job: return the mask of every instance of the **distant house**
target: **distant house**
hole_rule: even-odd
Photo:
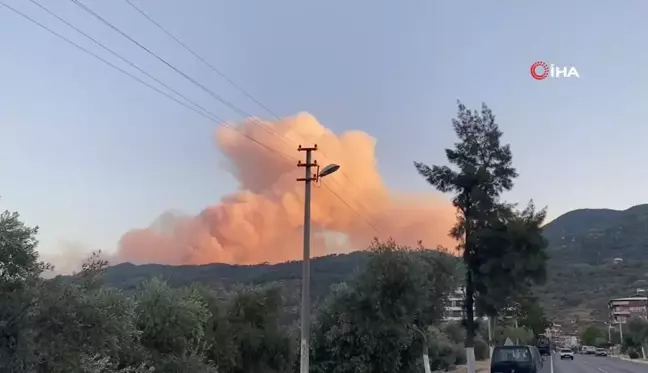
[[[445,322],[459,321],[463,320],[464,316],[464,298],[465,296],[463,286],[454,290],[450,295],[447,300],[444,317],[443,318]],[[473,309],[475,313],[475,319],[476,317],[476,310],[473,305]],[[488,319],[485,316],[484,319]]]
[[[635,297],[619,298],[610,300],[608,304],[609,312],[609,320],[611,324],[625,324],[630,318],[639,317],[644,319],[648,319],[648,298],[640,296],[633,296]]]

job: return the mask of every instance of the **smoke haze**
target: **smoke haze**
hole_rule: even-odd
[[[376,140],[364,132],[348,131],[338,136],[323,126],[311,114],[303,113],[275,122],[262,122],[253,118],[235,126],[239,132],[224,126],[219,127],[214,136],[216,145],[229,161],[229,170],[239,182],[239,190],[222,198],[219,203],[206,207],[197,217],[165,212],[150,228],[131,230],[122,236],[114,262],[173,264],[202,264],[215,262],[245,264],[301,259],[304,195],[304,184],[295,179],[304,176],[304,169],[296,166],[297,160],[304,160],[305,152],[297,152],[297,145],[310,146],[317,143],[319,150],[312,154],[321,166],[333,163],[341,165],[341,170],[322,179],[322,185],[314,185],[312,192],[312,255],[317,256],[366,248],[373,237],[386,238],[391,237],[400,244],[415,245],[421,239],[425,247],[433,248],[439,245],[451,247],[454,243],[447,234],[455,219],[455,212],[449,202],[436,194],[420,195],[396,194],[387,189],[378,172],[375,150]],[[343,236],[344,240],[330,239],[332,233]],[[267,146],[263,147],[245,137],[241,133]],[[347,204],[341,201],[335,194],[341,196]]]

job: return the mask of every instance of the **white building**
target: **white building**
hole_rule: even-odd
[[[565,347],[570,348],[575,347],[580,345],[580,341],[578,337],[574,335],[563,335],[557,338],[557,340],[559,345]]]
[[[461,287],[454,290],[447,299],[447,303],[445,308],[444,321],[448,322],[453,321],[461,321],[464,316],[464,301],[465,295],[463,287]],[[473,309],[476,315],[476,310],[473,304]],[[482,319],[486,320],[487,316]]]

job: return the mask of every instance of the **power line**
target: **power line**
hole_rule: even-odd
[[[46,26],[23,13],[12,7],[0,0],[0,5],[17,14],[49,32],[86,53],[101,61],[120,72],[144,85],[169,98],[191,110],[212,120],[203,113],[187,105],[187,104],[164,92],[134,75],[122,69],[96,54],[70,40],[64,36],[54,31]]]
[[[152,56],[195,85],[221,103],[230,108],[242,116],[247,117],[254,122],[259,125],[271,134],[278,136],[281,140],[286,141],[286,139],[278,135],[269,127],[243,110],[216,93],[181,70],[124,32],[100,15],[78,0],[69,0],[74,4],[119,34]],[[290,145],[295,145],[293,144],[287,143]]]
[[[292,146],[296,145],[288,142],[286,139],[264,123],[255,119],[249,114],[198,82],[187,74],[180,70],[121,30],[97,13],[78,0],[70,0],[76,5],[145,51],[172,69],[219,101],[243,116],[251,118],[252,121],[266,129],[270,134],[274,135],[287,144]],[[258,100],[253,97],[223,73],[217,69],[204,58],[200,56],[179,39],[167,30],[142,10],[136,6],[129,0],[124,0],[143,16],[188,51],[239,90],[265,110],[279,120],[282,120]],[[350,184],[354,184],[348,175],[342,170],[341,174],[345,177]],[[367,213],[369,210],[360,204],[358,205]],[[326,156],[324,152],[321,153]]]
[[[69,0],[74,4],[103,23],[107,26],[127,39],[170,68],[211,96],[238,113],[244,116],[251,116],[227,100],[196,80],[149,49],[111,23],[78,0]]]
[[[244,137],[269,150],[276,155],[278,155],[290,161],[294,160],[285,154],[281,153],[244,133],[237,128],[230,125],[217,117],[213,118],[181,101],[156,87],[146,82],[138,77],[108,61],[102,57],[92,52],[39,22],[2,1],[0,0],[0,5],[47,31],[73,46],[95,58],[116,70],[142,84],[147,87],[164,96],[205,118],[217,124],[222,125],[241,134]]]
[[[185,96],[165,83],[139,67],[132,62],[128,60],[104,45],[67,21],[44,6],[35,0],[28,0],[52,16],[56,18],[97,45],[123,61],[155,81],[161,85],[201,110],[215,120],[222,121],[219,117],[195,102]]]
[[[192,111],[217,124],[225,126],[237,132],[249,140],[290,161],[295,161],[297,160],[274,149],[244,133],[237,128],[230,125],[198,104],[192,101],[127,60],[99,42],[35,1],[30,0],[36,5],[86,37],[114,55],[121,59],[180,96],[201,110],[194,108],[132,74],[76,43],[16,9],[1,1],[0,4],[9,10],[47,31],[80,50],[86,53],[127,76],[162,95],[174,101]],[[346,206],[362,218],[363,216],[356,210],[337,193],[326,185],[324,186],[339,199]],[[367,221],[372,228],[378,232],[376,228]]]
[[[127,3],[149,21],[168,36],[208,67],[214,72],[231,84],[234,87],[255,103],[260,107],[273,116],[278,119],[280,119],[278,115],[273,112],[236,83],[226,75],[211,64],[203,57],[197,53],[166,29],[140,8],[135,5],[131,0],[123,0]]]
[[[204,112],[192,107],[125,70],[115,65],[107,60],[76,43],[9,5],[0,0],[0,5],[47,31],[80,50],[95,58],[123,74],[129,77],[160,94],[174,101],[188,109],[219,125],[223,125],[237,132],[249,140],[265,148],[271,152],[284,158],[290,161],[298,160],[289,156],[274,149],[244,133],[237,128],[229,125],[224,121],[192,101],[188,99],[163,83],[162,84],[197,107],[202,109]],[[94,42],[147,75],[157,81],[153,76],[147,73],[91,37],[36,2],[32,1],[42,9],[74,29]],[[338,194],[329,187],[325,185],[339,200],[360,217],[364,217]],[[374,230],[378,232],[375,226],[371,225]]]
[[[9,5],[0,0],[0,5],[56,36],[71,45],[95,58],[116,70],[160,94],[170,99],[203,117],[215,123],[226,127],[237,132],[247,139],[267,149],[272,153],[290,161],[295,161],[296,159],[280,152],[257,140],[219,118],[202,107],[138,67],[134,64],[119,55],[52,12],[35,1],[30,0],[36,5],[86,37],[101,47],[129,64],[186,100],[196,107],[195,108],[148,83],[129,72],[115,65],[107,60],[76,43]],[[380,234],[377,228],[365,217],[348,203],[336,192],[327,185],[323,184],[328,190],[346,206],[366,222],[376,233]],[[451,274],[441,263],[437,261],[441,269]],[[70,0],[72,1],[76,3],[76,0]]]

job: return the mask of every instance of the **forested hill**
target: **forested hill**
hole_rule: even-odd
[[[648,288],[648,204],[642,204],[622,211],[607,209],[584,209],[571,211],[557,218],[545,227],[545,235],[550,244],[548,251],[550,256],[548,282],[541,292],[544,303],[550,314],[562,321],[575,320],[585,321],[606,320],[607,303],[611,298],[631,295],[639,288]],[[614,264],[615,257],[622,259],[623,263]]]
[[[198,282],[213,288],[226,290],[237,284],[253,285],[274,282],[281,282],[298,287],[301,276],[301,260],[271,265],[267,264],[249,265],[211,264],[196,266],[172,266],[152,264],[138,266],[128,263],[117,265],[109,268],[105,277],[108,284],[128,291],[136,289],[143,280],[158,276],[167,280],[171,286],[178,287]],[[336,254],[318,258],[312,258],[311,263],[311,275],[312,291],[315,298],[327,294],[332,285],[345,281],[360,267],[365,263],[368,257],[368,252],[355,252],[348,254]]]
[[[638,205],[624,211],[605,209],[586,209],[571,211],[559,217],[545,226],[545,235],[550,242],[547,284],[539,292],[549,315],[561,320],[603,320],[607,302],[612,297],[625,296],[639,288],[648,286],[648,205]],[[249,284],[260,284],[279,281],[284,283],[290,294],[298,294],[301,274],[301,261],[295,261],[273,265],[264,264],[246,266],[219,264],[196,266],[177,266],[121,264],[110,268],[107,274],[107,283],[128,290],[134,290],[144,279],[160,276],[168,280],[171,285],[180,286],[195,282],[201,282],[216,289],[227,289],[238,283]],[[319,299],[327,294],[331,286],[347,279],[365,262],[368,256],[366,252],[347,253],[312,259],[312,292],[315,299]],[[625,261],[621,264],[613,264],[613,258],[621,258]]]

